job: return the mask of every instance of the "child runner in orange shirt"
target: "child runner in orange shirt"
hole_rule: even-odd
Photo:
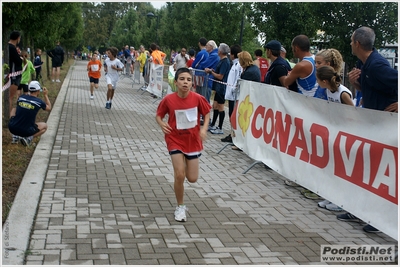
[[[98,89],[98,86],[99,80],[101,76],[101,72],[100,72],[102,65],[99,59],[98,58],[98,51],[95,51],[90,61],[88,62],[87,67],[88,74],[90,82],[90,92],[91,94],[90,99],[92,99],[94,98],[93,94],[94,90],[94,88]]]

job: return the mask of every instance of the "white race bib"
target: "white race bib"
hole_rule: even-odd
[[[91,70],[92,72],[96,72],[99,71],[99,65],[95,64],[97,65],[91,65]]]
[[[197,125],[198,117],[198,113],[197,106],[193,108],[184,110],[175,110],[175,115],[176,119],[177,129],[189,129],[193,128]]]

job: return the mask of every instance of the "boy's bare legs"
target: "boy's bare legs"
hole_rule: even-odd
[[[113,89],[112,90],[112,86],[113,85],[109,84],[106,86],[108,87],[107,94],[107,103],[112,97],[111,96]]]
[[[90,84],[90,90],[91,98],[93,98],[94,87],[94,83],[92,81]]]
[[[108,84],[107,97],[106,108],[109,109],[111,108],[112,98],[113,100],[114,92],[115,91],[112,87],[112,84]]]
[[[172,154],[171,158],[174,170],[174,189],[177,202],[177,208],[175,212],[175,220],[180,221],[186,221],[186,215],[185,211],[187,210],[184,204],[184,185],[185,177],[191,184],[197,181],[199,173],[199,158],[189,160],[185,158],[184,154]]]
[[[185,158],[184,154],[172,154],[171,158],[174,170],[174,187],[177,203],[179,206],[184,204],[183,197],[184,199],[184,183],[186,177],[190,183],[194,183],[197,181],[199,173],[199,158],[189,160]]]

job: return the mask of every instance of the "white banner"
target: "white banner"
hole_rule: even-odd
[[[163,73],[163,71],[164,65],[160,65],[152,63],[150,63],[150,67],[149,82],[147,87],[146,90],[151,93],[161,98],[162,96]]]
[[[254,160],[261,161],[280,174],[334,203],[397,240],[398,236],[398,115],[394,113],[358,108],[305,96],[279,87],[241,80],[239,80],[240,94],[237,105],[231,119],[234,132],[233,143]]]
[[[175,92],[176,92],[176,86],[174,82],[175,80],[175,71],[173,65],[170,65],[168,71],[168,87],[167,94],[169,94]]]

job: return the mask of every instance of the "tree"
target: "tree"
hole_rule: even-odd
[[[23,49],[31,48],[33,52],[37,46],[44,50],[47,48],[53,47],[55,40],[61,41],[69,39],[71,43],[80,38],[76,29],[82,28],[80,16],[81,12],[80,3],[66,3],[54,2],[52,3],[38,2],[15,3],[9,2],[2,3],[3,19],[3,23],[2,27],[3,33],[3,45],[5,53],[5,62],[8,62],[8,47],[6,43],[12,29],[18,29],[22,34],[20,46]],[[8,89],[4,96],[4,114],[9,114],[8,107]],[[31,60],[34,54],[31,53]]]
[[[134,9],[142,3],[126,2],[86,2],[82,4],[82,10],[84,25],[84,32],[85,40],[81,40],[81,45],[93,47],[93,49],[98,48],[102,45],[109,46],[118,46],[114,42],[116,41],[114,36],[118,33],[114,32],[116,26],[130,11]]]
[[[287,48],[291,47],[291,42],[294,37],[302,33],[312,39],[316,36],[317,30],[321,27],[315,20],[315,13],[312,7],[316,3],[302,2],[256,2],[251,5],[252,13],[251,11],[250,20],[256,30],[261,34],[264,44],[273,39],[279,41]],[[291,49],[287,49],[287,57],[292,57],[293,55]]]
[[[203,36],[214,41],[218,44],[222,42],[230,45],[239,43],[241,23],[243,15],[243,3],[237,2],[205,2],[203,3],[196,3],[196,7],[189,18],[191,24],[196,26],[193,29],[193,35],[196,36],[196,40],[195,45],[197,46],[198,38]],[[252,39],[257,36],[257,33],[247,28],[246,32],[250,35],[255,34],[250,38]],[[246,17],[247,12],[245,12]]]
[[[198,39],[202,36],[196,36],[190,29],[195,28],[190,19],[188,19],[188,14],[192,14],[197,4],[198,3],[192,2],[168,2],[166,6],[165,16],[163,18],[167,20],[163,25],[162,33],[163,31],[162,40],[163,44],[171,49],[177,50],[183,47],[193,47],[197,48]]]
[[[353,31],[362,26],[367,26],[375,30],[376,37],[375,46],[379,48],[386,43],[390,43],[397,42],[398,36],[398,4],[393,2],[356,2],[342,3],[330,2],[328,3],[315,3],[313,8],[320,26],[320,29],[324,32],[325,44],[323,48],[335,48],[340,51],[345,61],[351,69],[355,64],[358,59],[351,54],[350,42]]]

